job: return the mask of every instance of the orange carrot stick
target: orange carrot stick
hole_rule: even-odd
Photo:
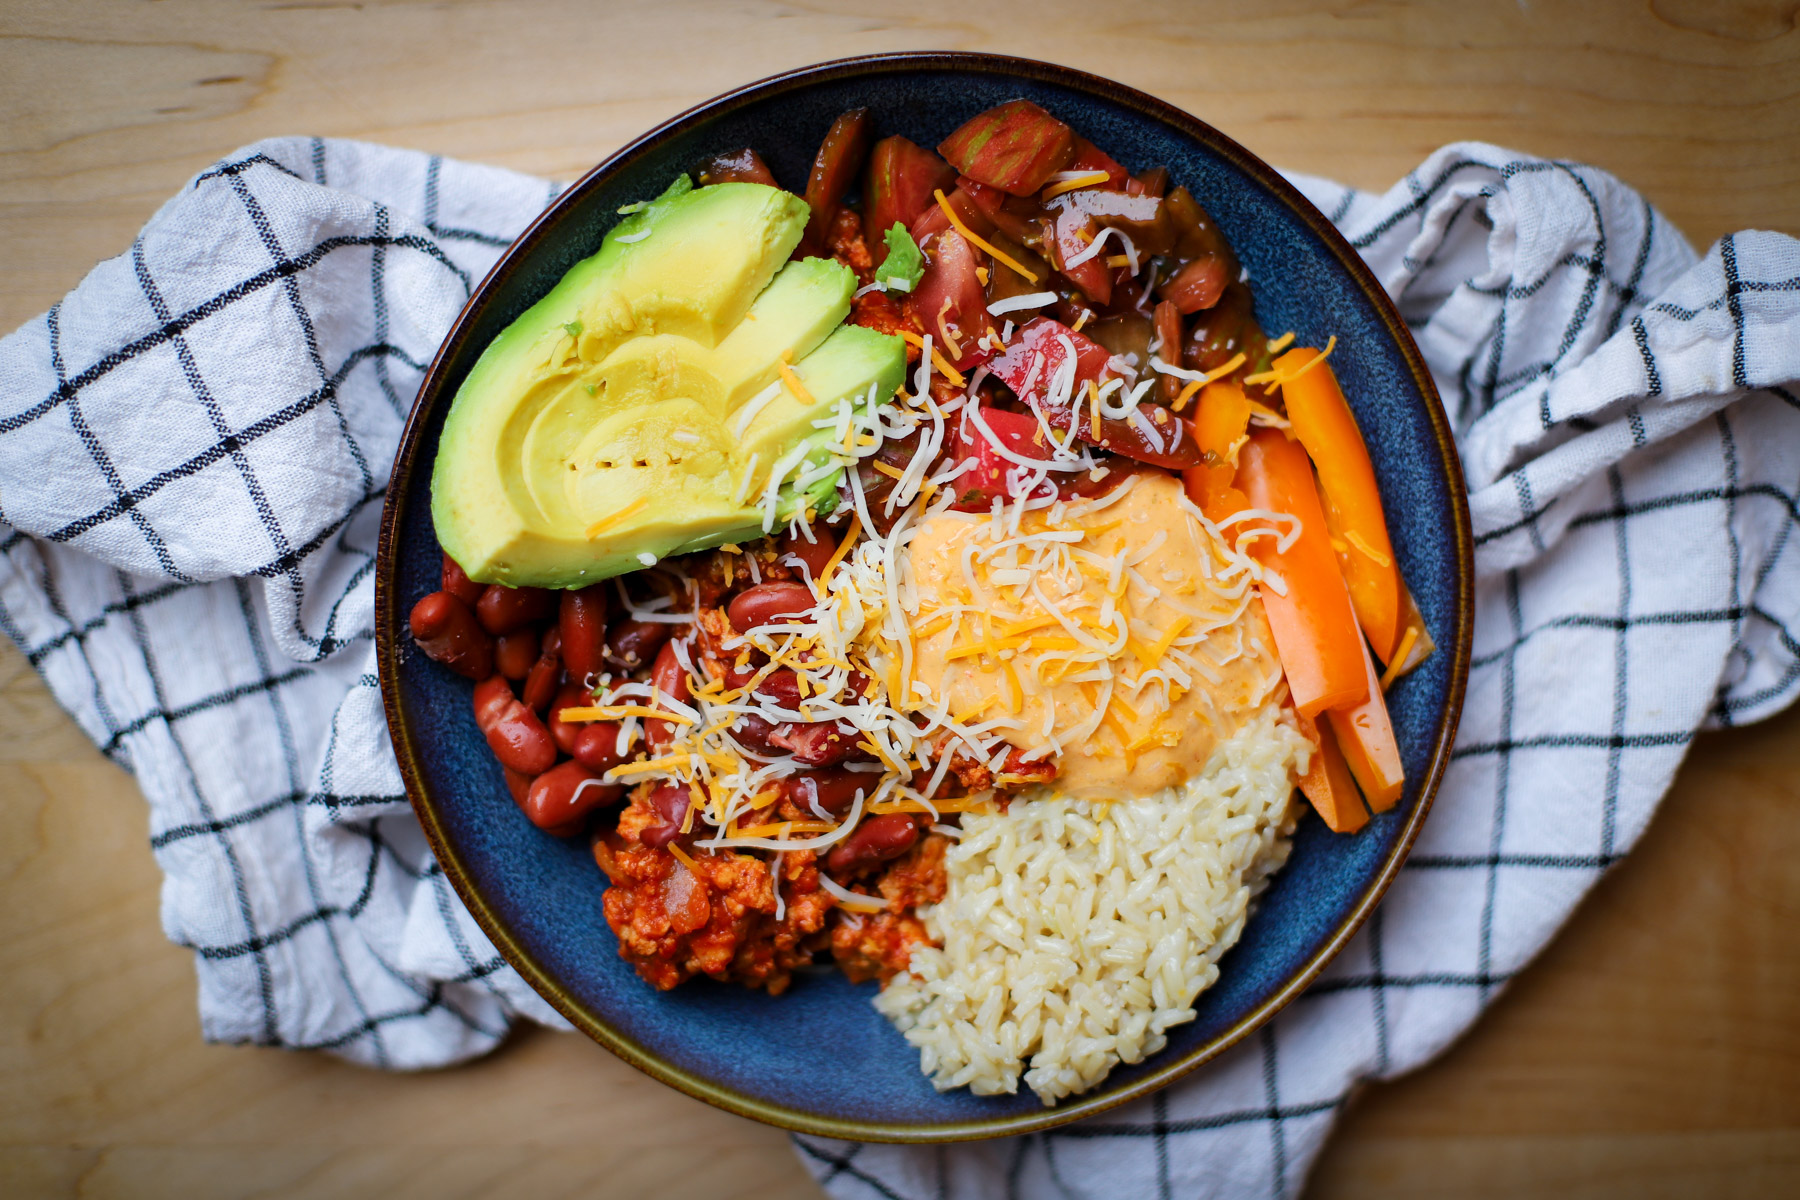
[[[1206,457],[1203,463],[1182,473],[1189,498],[1214,522],[1248,506],[1240,492],[1232,486],[1238,454],[1248,427],[1250,408],[1241,386],[1228,380],[1207,384],[1201,392],[1194,427],[1197,444]]]
[[[1303,716],[1297,716],[1297,722],[1302,732],[1314,741],[1317,749],[1311,759],[1308,772],[1300,781],[1300,788],[1330,829],[1339,833],[1352,833],[1361,828],[1369,819],[1351,772],[1329,723],[1316,723]]]
[[[1310,718],[1327,709],[1362,702],[1369,688],[1363,645],[1345,583],[1330,542],[1310,462],[1304,450],[1277,430],[1254,431],[1240,453],[1237,480],[1251,507],[1294,515],[1300,522],[1299,534],[1285,551],[1277,550],[1278,540],[1271,533],[1248,544],[1260,563],[1279,575],[1286,589],[1279,591],[1267,581],[1259,589],[1296,709]]]
[[[1401,798],[1404,782],[1404,773],[1399,751],[1372,657],[1364,645],[1362,656],[1368,680],[1368,694],[1361,702],[1332,709],[1322,727],[1328,725],[1335,733],[1344,757],[1372,811],[1379,813],[1390,809]]]
[[[1292,428],[1316,466],[1330,529],[1359,623],[1383,664],[1390,660],[1404,631],[1401,581],[1366,445],[1330,366],[1322,362],[1297,374],[1320,354],[1313,348],[1295,348],[1277,359],[1273,367],[1285,377],[1282,393]]]

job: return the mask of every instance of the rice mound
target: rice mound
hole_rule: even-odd
[[[975,1094],[1015,1093],[1020,1074],[1046,1105],[1099,1084],[1118,1062],[1135,1063],[1165,1047],[1167,1029],[1194,1018],[1193,1001],[1218,976],[1217,960],[1238,941],[1253,899],[1287,857],[1295,817],[1290,798],[1312,747],[1270,703],[1219,746],[1202,772],[1188,782],[1144,797],[1110,802],[1020,797],[1005,815],[966,815],[961,839],[946,855],[947,889],[942,903],[918,911],[941,948],[922,945],[874,1002],[920,1053],[922,1068],[939,1091],[967,1085]]]

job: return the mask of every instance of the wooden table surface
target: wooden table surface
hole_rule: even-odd
[[[911,48],[987,49],[1061,61],[1132,83],[1199,114],[1277,164],[1383,188],[1442,142],[1471,138],[1601,164],[1641,189],[1699,245],[1740,227],[1800,232],[1800,24],[1793,0],[1477,4],[1331,3],[904,3],[433,3],[9,2],[0,12],[0,331],[42,312],[99,259],[116,254],[183,179],[235,147],[275,133],[326,134],[403,144],[567,179],[643,129],[707,96],[787,67],[848,54]],[[0,646],[0,1158],[0,1194],[27,1196],[640,1195],[719,1198],[817,1195],[779,1132],[718,1112],[654,1083],[575,1035],[526,1032],[485,1062],[432,1075],[384,1076],[321,1056],[203,1045],[198,1037],[191,956],[162,940],[145,814],[134,783],[89,746],[15,650]],[[1411,1078],[1367,1090],[1317,1167],[1309,1196],[1772,1196],[1800,1187],[1800,712],[1700,739],[1639,849],[1600,884],[1558,940],[1457,1048]]]

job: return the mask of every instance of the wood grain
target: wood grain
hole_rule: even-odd
[[[898,48],[977,48],[1051,59],[1124,80],[1192,110],[1277,164],[1383,188],[1442,142],[1472,138],[1601,164],[1642,190],[1700,246],[1737,227],[1800,231],[1800,9],[1794,0],[1469,4],[1311,2],[884,4],[479,2],[97,4],[14,0],[0,19],[0,330],[32,318],[129,239],[182,180],[235,147],[272,134],[313,133],[395,142],[567,179],[653,123],[726,88],[808,61]],[[383,1076],[322,1057],[200,1043],[189,954],[162,940],[143,803],[130,779],[97,755],[14,650],[0,651],[0,1132],[0,1194],[71,1196],[633,1194],[758,1198],[816,1194],[779,1134],[665,1090],[575,1035],[525,1033],[487,1061],[424,1076]],[[1702,737],[1640,848],[1602,883],[1562,936],[1442,1062],[1361,1096],[1313,1176],[1312,1196],[1766,1196],[1800,1191],[1800,872],[1800,712],[1756,728]]]

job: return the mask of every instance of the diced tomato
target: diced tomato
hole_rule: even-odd
[[[966,408],[956,436],[956,457],[958,464],[973,460],[952,483],[958,499],[952,507],[964,511],[988,511],[995,496],[1010,501],[1017,498],[1013,487],[1025,473],[1023,466],[1002,454],[996,444],[1020,458],[1048,461],[1054,455],[1036,418],[1029,414],[982,406],[977,410]],[[1047,480],[1038,490],[1046,496],[1055,485]]]
[[[1187,263],[1159,287],[1158,291],[1163,300],[1170,302],[1184,315],[1210,308],[1216,304],[1229,281],[1227,264],[1218,256],[1208,255]]]
[[[865,227],[878,266],[886,257],[885,234],[896,223],[911,226],[927,209],[934,208],[933,192],[950,187],[956,174],[936,153],[897,135],[877,141],[870,152],[863,188]]]
[[[1033,221],[1039,210],[1034,199],[1015,197],[965,176],[958,176],[956,190],[969,198],[991,223],[1016,242],[1036,238]]]
[[[813,164],[804,194],[812,213],[801,245],[811,254],[823,253],[834,211],[853,180],[868,146],[871,122],[867,108],[857,108],[844,113],[833,122],[824,139]]]
[[[1130,458],[1180,471],[1198,465],[1204,457],[1188,422],[1157,406],[1140,407],[1141,420],[1149,426],[1147,430],[1133,420],[1093,416],[1089,385],[1101,386],[1110,354],[1104,347],[1051,318],[1038,317],[1019,330],[1005,352],[990,364],[993,375],[1009,386],[1020,399],[1039,411],[1058,434],[1074,429],[1079,440]],[[1051,393],[1052,382],[1069,356],[1064,341],[1076,354],[1071,391]]]
[[[1089,172],[1104,170],[1109,175],[1108,187],[1117,190],[1126,190],[1130,188],[1131,177],[1124,167],[1086,139],[1077,135],[1074,139],[1074,154],[1066,169],[1070,171]]]
[[[1027,196],[1043,187],[1051,175],[1067,166],[1075,152],[1075,136],[1071,128],[1029,100],[1017,99],[978,114],[939,145],[938,150],[961,174],[1014,195]]]
[[[1074,205],[1066,205],[1057,211],[1050,238],[1046,244],[1059,271],[1084,293],[1093,304],[1103,307],[1110,302],[1112,289],[1112,272],[1105,262],[1106,250],[1070,267],[1069,261],[1089,250],[1094,232],[1089,218]]]
[[[1007,385],[1024,402],[1044,413],[1047,421],[1060,432],[1067,430],[1072,422],[1072,399],[1081,395],[1086,383],[1099,381],[1110,355],[1104,347],[1050,317],[1036,317],[1018,330],[1004,352],[990,363],[991,373]],[[1051,397],[1050,385],[1067,357],[1064,338],[1075,353],[1075,376],[1069,397]]]
[[[914,317],[957,370],[964,370],[986,360],[993,353],[979,343],[988,327],[984,289],[976,269],[980,261],[972,245],[953,229],[944,229],[922,246],[925,256],[924,274],[907,303]]]
[[[701,186],[730,182],[751,182],[773,187],[779,186],[768,167],[754,150],[746,147],[738,150],[718,154],[704,161],[697,170]]]

